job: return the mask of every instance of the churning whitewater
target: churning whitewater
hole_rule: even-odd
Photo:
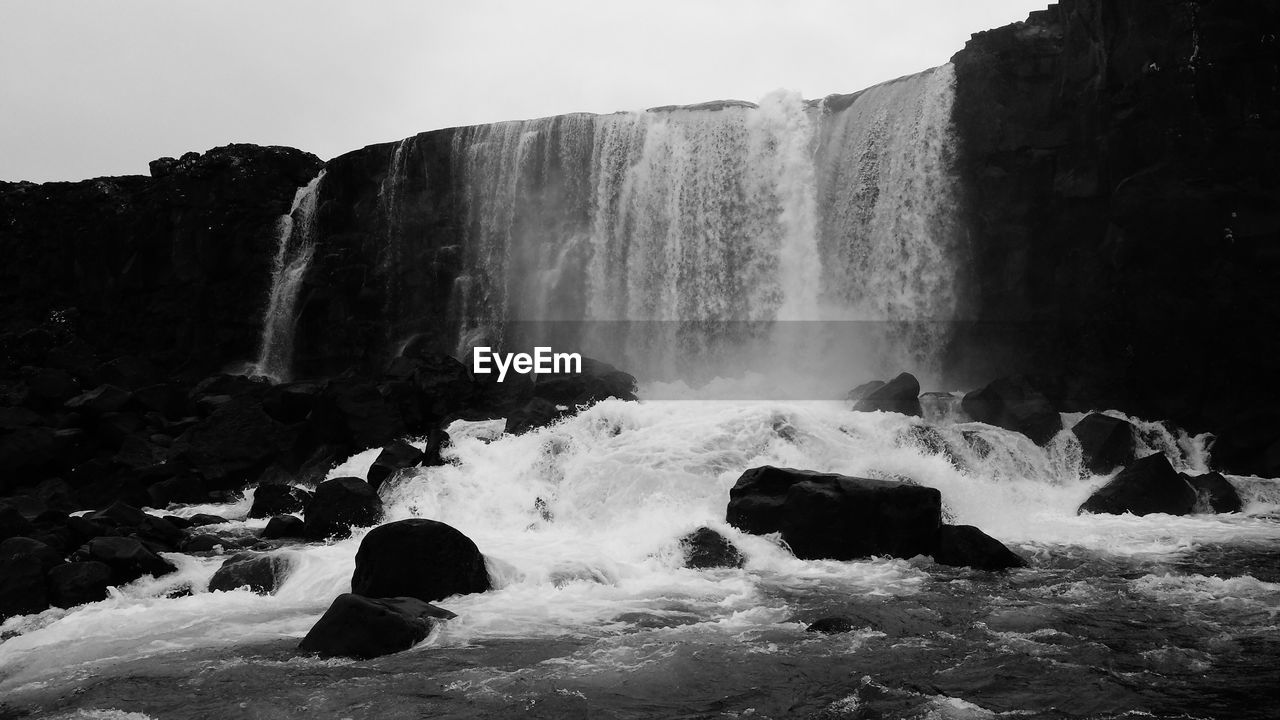
[[[1099,641],[1109,644],[1117,664],[1152,662],[1169,681],[1204,684],[1209,667],[1247,661],[1247,647],[1276,630],[1280,577],[1221,572],[1221,559],[1267,551],[1280,537],[1280,495],[1273,481],[1231,477],[1247,503],[1243,514],[1185,516],[1077,516],[1076,507],[1106,479],[1083,470],[1079,445],[1068,430],[1040,449],[1022,435],[950,415],[933,419],[937,435],[915,433],[922,420],[896,414],[852,412],[835,403],[629,402],[607,400],[545,429],[503,436],[500,422],[453,422],[446,466],[405,470],[382,486],[388,521],[421,516],[446,522],[476,540],[497,588],[441,603],[460,616],[374,678],[349,662],[282,657],[337,594],[348,590],[361,531],[346,541],[281,547],[273,552],[288,561],[288,576],[274,596],[205,590],[222,557],[169,556],[181,571],[160,580],[144,578],[99,603],[14,619],[3,625],[0,665],[3,693],[30,699],[98,676],[93,693],[105,703],[123,698],[108,680],[121,672],[183,676],[190,687],[234,676],[255,703],[272,702],[280,673],[317,674],[325,684],[287,702],[322,710],[338,698],[398,697],[427,681],[444,711],[502,716],[540,702],[547,718],[606,693],[607,684],[627,676],[648,712],[705,705],[713,696],[743,694],[723,707],[787,717],[786,700],[751,688],[788,686],[808,703],[824,697],[821,687],[853,671],[866,684],[899,688],[915,670],[905,656],[936,671],[934,689],[914,694],[885,690],[828,699],[809,709],[905,706],[921,717],[991,718],[997,710],[1039,710],[1066,692],[1046,673],[1017,698],[993,696],[972,665],[1023,655],[1036,667],[1095,683]],[[939,488],[951,522],[977,524],[1036,562],[1006,579],[936,566],[928,560],[799,561],[773,536],[744,535],[723,522],[728,490],[743,469],[767,464],[911,481]],[[685,570],[678,537],[703,524],[721,531],[744,551],[745,568],[705,571]],[[1177,468],[1196,475],[1206,469],[1205,440],[1137,420],[1143,453],[1163,452]],[[818,639],[803,631],[807,622],[851,603],[866,627],[840,639]],[[1140,619],[1189,602],[1197,615],[1182,641],[1150,636]],[[266,523],[245,518],[252,494],[233,504],[179,508],[178,515],[215,512],[231,520],[222,530],[248,535]],[[1102,679],[1108,707],[1141,708],[1131,688]],[[330,476],[364,475],[378,450],[372,449],[331,470]],[[734,681],[698,664],[697,657],[742,676]],[[431,663],[430,680],[399,668]],[[929,708],[954,703],[965,712],[928,715]],[[1216,554],[1212,571],[1196,559],[1208,550]],[[851,710],[826,717],[862,717]]]

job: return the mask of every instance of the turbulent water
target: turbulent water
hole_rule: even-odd
[[[990,718],[1003,714],[1036,718],[1274,718],[1275,687],[1280,687],[1280,521],[1280,491],[1274,481],[1231,477],[1247,502],[1244,514],[1187,516],[1076,516],[1075,509],[1104,479],[1081,470],[1079,448],[1068,431],[1041,449],[1019,435],[954,417],[937,417],[941,445],[908,430],[920,420],[885,413],[853,413],[834,403],[606,401],[557,425],[519,436],[501,436],[501,423],[454,423],[447,466],[403,473],[383,488],[389,519],[422,516],[447,522],[472,537],[487,557],[497,590],[440,602],[460,616],[412,651],[371,661],[319,660],[298,655],[295,645],[337,594],[348,590],[359,538],[319,545],[286,544],[273,551],[290,560],[291,572],[276,596],[204,591],[221,558],[172,555],[180,573],[123,587],[105,602],[9,620],[0,631],[0,696],[10,709],[50,717],[409,717]],[[939,488],[952,521],[978,525],[1030,560],[1031,568],[998,575],[937,566],[928,560],[800,561],[769,537],[745,536],[724,524],[728,489],[744,469],[765,463],[874,477],[907,478]],[[698,571],[682,568],[677,537],[704,523],[727,534],[748,557],[743,569]],[[1146,452],[1164,452],[1187,473],[1205,470],[1205,440],[1137,421]],[[807,622],[831,614],[853,618],[856,631],[831,637],[804,632]],[[251,498],[230,505],[177,508],[180,515],[210,512],[243,519]],[[364,474],[376,449],[333,469],[332,475]],[[236,519],[224,529],[250,534],[266,521]],[[166,598],[167,591],[190,586],[192,596]]]

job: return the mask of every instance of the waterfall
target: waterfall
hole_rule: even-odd
[[[458,176],[466,265],[455,284],[451,309],[460,337],[499,337],[517,345],[529,335],[569,337],[577,348],[651,379],[709,378],[727,371],[791,369],[807,375],[848,374],[852,365],[869,374],[910,368],[927,376],[945,344],[947,322],[956,318],[962,293],[957,274],[963,250],[956,219],[950,114],[955,75],[949,65],[823,102],[806,102],[796,93],[777,91],[756,104],[728,102],[599,116],[581,114],[460,129],[453,139],[451,164]]]
[[[275,382],[286,382],[291,378],[294,330],[297,314],[297,299],[314,251],[314,218],[319,188],[325,174],[324,170],[296,192],[289,213],[281,217],[277,226],[278,249],[273,262],[272,280],[268,303],[264,314],[259,356],[251,368],[251,374],[267,377]]]

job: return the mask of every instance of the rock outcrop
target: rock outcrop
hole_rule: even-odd
[[[1163,454],[1157,453],[1136,461],[1091,495],[1079,508],[1080,513],[1095,513],[1145,515],[1155,513],[1178,515],[1190,514],[1195,508],[1198,494],[1187,479],[1176,472]]]
[[[407,519],[379,526],[364,536],[356,555],[356,563],[351,585],[354,593],[369,597],[410,597],[429,602],[440,600],[453,595],[488,591],[491,585],[483,556],[472,541],[462,533],[446,524],[426,519]]]

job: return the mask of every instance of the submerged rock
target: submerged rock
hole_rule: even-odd
[[[542,398],[533,398],[521,408],[511,413],[507,419],[504,431],[509,434],[518,434],[549,425],[567,414],[570,410],[563,410],[555,404]]]
[[[252,553],[239,553],[227,559],[215,573],[209,583],[209,591],[229,591],[244,587],[255,593],[265,595],[273,594],[288,575],[291,565],[286,559],[276,555],[264,555]]]
[[[301,641],[299,649],[305,652],[318,654],[324,657],[344,657],[367,659],[406,650],[424,639],[439,622],[457,617],[453,613],[415,598],[401,597],[377,599],[346,593],[337,597],[329,608]]]
[[[806,627],[806,632],[816,632],[826,634],[834,634],[850,632],[856,629],[857,627],[851,619],[844,617],[828,617],[821,618],[813,622]]]
[[[407,519],[383,525],[372,530],[363,538],[356,555],[351,585],[353,593],[370,597],[411,597],[426,601],[436,601],[453,595],[488,591],[491,586],[483,555],[468,537],[449,525],[428,519]]]
[[[1025,560],[1007,548],[1004,544],[988,535],[976,527],[968,525],[943,525],[939,530],[936,543],[932,556],[936,563],[952,566],[965,566],[983,570],[995,571],[1027,566]]]
[[[1047,397],[1031,385],[1025,377],[1015,376],[998,379],[981,389],[966,393],[961,404],[963,409],[973,420],[1022,433],[1039,445],[1043,445],[1053,438],[1062,428],[1061,418]]]
[[[1098,413],[1094,413],[1087,416],[1073,426],[1071,430],[1081,444],[1085,467],[1095,474],[1109,473],[1117,467],[1124,467],[1133,461],[1136,449],[1133,426],[1127,421]]]
[[[753,534],[779,532],[797,557],[804,559],[831,559],[846,560],[880,555],[907,558],[931,552],[941,521],[941,497],[936,489],[903,483],[765,466],[745,471],[730,492],[727,520],[732,526]]]
[[[745,559],[736,546],[721,534],[707,527],[702,527],[682,537],[680,543],[685,555],[685,567],[697,569],[705,569],[723,567],[735,568],[743,566]]]
[[[903,372],[885,384],[870,390],[854,403],[853,410],[860,412],[870,412],[875,411],[894,412],[917,417],[922,416],[922,408],[919,400],[920,388],[918,380],[909,373]]]
[[[1191,513],[1195,507],[1197,496],[1196,491],[1185,478],[1176,473],[1164,455],[1157,453],[1136,461],[1089,497],[1078,509],[1078,513],[1093,513],[1145,515],[1155,513],[1164,513],[1172,515],[1185,515]]]
[[[1243,504],[1236,489],[1221,473],[1211,472],[1197,476],[1190,476],[1179,473],[1196,491],[1198,499],[1197,510],[1218,513],[1234,513],[1243,511]]]
[[[319,485],[314,496],[306,506],[304,532],[307,538],[317,540],[333,537],[349,537],[351,527],[374,525],[382,516],[382,504],[373,488],[361,478],[343,477],[325,481]]]

